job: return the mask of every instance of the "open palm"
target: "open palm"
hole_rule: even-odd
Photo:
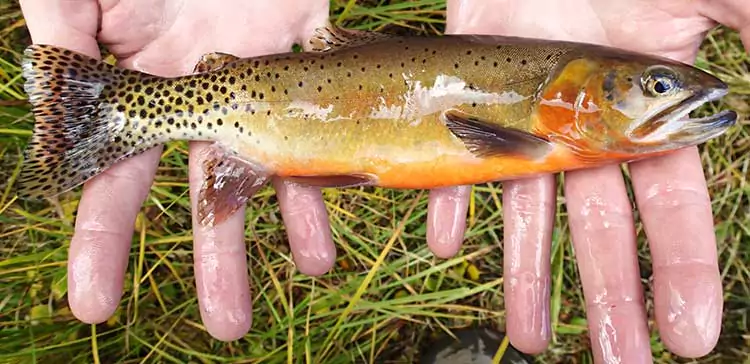
[[[709,198],[697,150],[694,146],[663,157],[630,164],[636,200],[648,239],[653,260],[655,313],[662,339],[673,352],[684,356],[702,356],[714,347],[719,336],[722,308],[722,293]],[[539,0],[514,1],[498,0],[478,2],[456,0],[449,3],[449,17],[461,19],[448,24],[451,32],[497,34],[591,42],[662,55],[691,63],[706,32],[718,21],[742,31],[746,47],[750,42],[750,9],[739,0],[699,1],[662,0],[581,0],[561,1]],[[586,299],[590,332],[597,362],[651,362],[649,336],[638,267],[633,216],[620,169],[616,166],[565,173],[565,194],[573,241]],[[552,175],[538,178],[505,183],[505,292],[508,297],[508,331],[513,344],[528,351],[539,351],[546,347],[549,336],[548,306],[549,294],[549,242],[553,216],[554,192]]]

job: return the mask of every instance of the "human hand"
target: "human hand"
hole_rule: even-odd
[[[33,42],[57,45],[99,58],[97,38],[111,50],[122,66],[162,76],[189,74],[203,53],[218,51],[247,56],[288,51],[294,42],[301,42],[328,18],[328,1],[306,1],[304,6],[294,0],[279,0],[272,3],[264,0],[222,2],[219,6],[208,1],[148,0],[97,1],[91,0],[65,1],[22,0],[21,5]],[[77,318],[88,323],[101,323],[112,315],[120,301],[136,215],[152,184],[162,148],[155,148],[143,154],[118,164],[84,185],[68,260],[68,297],[71,310]],[[193,219],[195,277],[201,316],[209,333],[220,340],[235,340],[248,332],[251,322],[251,305],[244,238],[244,208],[219,225],[211,228],[200,227]],[[335,250],[331,238],[327,213],[319,190],[274,181],[292,252],[300,272],[313,275],[327,272],[335,261]],[[196,211],[196,197],[203,178],[201,164],[208,143],[191,143],[189,154],[189,183],[192,211]]]
[[[705,355],[715,347],[721,327],[722,295],[710,202],[697,148],[691,147],[667,155],[629,164],[636,200],[649,242],[653,261],[655,314],[662,340],[670,350],[681,356],[694,357]],[[717,21],[739,30],[746,47],[750,46],[750,9],[739,0],[697,1],[663,0],[586,0],[556,1],[544,0],[510,1],[506,0],[474,1],[448,0],[448,32],[483,33],[591,42],[665,56],[689,63],[693,61],[704,35]],[[599,168],[565,173],[565,194],[572,238],[587,304],[589,330],[596,362],[651,362],[648,327],[639,275],[633,215],[619,165]],[[547,346],[550,335],[549,320],[549,254],[554,208],[554,177],[541,177],[504,183],[505,288],[507,309],[507,333],[514,346],[529,353],[540,352]]]

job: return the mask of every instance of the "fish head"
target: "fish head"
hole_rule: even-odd
[[[727,110],[703,118],[692,118],[688,114],[706,103],[720,99],[728,93],[728,86],[718,78],[698,68],[669,59],[607,48],[596,48],[597,52],[582,53],[562,63],[558,70],[541,89],[538,109],[549,137],[563,141],[583,154],[596,155],[609,154],[613,157],[645,156],[649,154],[658,154],[689,146],[700,144],[722,134],[737,121],[737,112]]]

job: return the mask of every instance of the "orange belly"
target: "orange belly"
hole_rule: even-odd
[[[303,163],[296,163],[289,161],[278,166],[274,174],[280,177],[316,176],[360,174],[370,174],[377,178],[375,185],[386,188],[426,189],[449,186],[476,184],[504,180],[581,168],[592,165],[593,161],[584,161],[578,158],[565,147],[557,146],[544,160],[534,161],[519,157],[468,158],[457,156],[438,157],[428,162],[414,162],[395,164],[369,161],[365,162],[355,160],[336,163],[321,159],[313,159]],[[604,163],[608,161],[600,161],[594,164]]]

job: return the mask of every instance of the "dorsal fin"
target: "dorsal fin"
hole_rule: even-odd
[[[193,72],[196,73],[201,73],[214,71],[218,70],[235,61],[239,59],[239,57],[230,54],[219,52],[213,52],[202,55],[195,66]]]
[[[353,47],[374,43],[387,39],[395,37],[394,35],[371,31],[348,29],[335,25],[328,21],[326,25],[315,29],[314,33],[309,42],[312,46],[311,51],[320,52],[325,52],[342,48]]]

